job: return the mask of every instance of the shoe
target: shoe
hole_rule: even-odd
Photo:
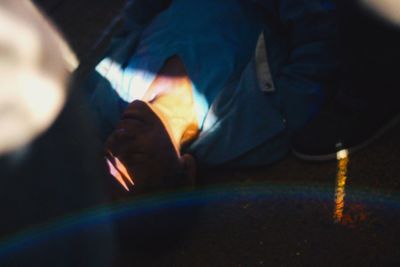
[[[310,161],[324,161],[335,160],[339,151],[346,149],[348,153],[352,153],[367,146],[400,121],[400,113],[398,108],[390,110],[386,107],[375,106],[358,110],[345,105],[336,100],[331,103],[303,128],[294,133],[291,142],[292,151],[295,156],[303,160]]]

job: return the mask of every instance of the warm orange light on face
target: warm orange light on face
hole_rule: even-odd
[[[346,150],[342,150],[337,153],[338,165],[335,193],[335,205],[333,217],[335,222],[338,223],[342,222],[343,217],[343,213],[345,201],[345,189],[347,177],[348,164],[349,162],[348,151]]]

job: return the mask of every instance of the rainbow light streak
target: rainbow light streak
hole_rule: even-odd
[[[29,228],[5,237],[0,237],[0,260],[24,251],[32,247],[40,246],[43,241],[59,239],[65,236],[69,236],[81,230],[88,231],[102,225],[111,223],[115,220],[138,217],[144,214],[161,210],[210,205],[217,203],[241,201],[245,200],[262,201],[268,201],[275,203],[282,200],[283,195],[285,199],[317,202],[322,203],[330,203],[332,198],[330,187],[315,185],[289,185],[284,184],[280,185],[268,183],[259,183],[261,184],[243,185],[236,184],[211,187],[193,191],[191,190],[136,198],[125,202],[94,207],[82,212],[68,215],[48,222],[38,226]],[[350,200],[355,200],[366,205],[384,207],[390,210],[392,214],[398,214],[400,211],[400,196],[390,196],[378,194],[363,189],[362,191],[353,191]]]
[[[348,150],[345,149],[338,152],[337,151],[338,168],[336,180],[335,197],[335,204],[333,218],[335,223],[341,223],[343,218],[343,213],[345,201],[345,190],[347,177],[348,163],[349,163]]]

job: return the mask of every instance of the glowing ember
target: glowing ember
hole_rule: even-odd
[[[345,189],[347,177],[347,173],[348,165],[349,161],[348,152],[347,150],[342,150],[337,153],[338,164],[338,168],[336,184],[335,195],[335,207],[333,216],[334,220],[336,223],[340,223],[342,221],[343,217],[344,204],[345,194]]]

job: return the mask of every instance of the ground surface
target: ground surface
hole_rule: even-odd
[[[395,265],[400,263],[400,237],[399,232],[400,214],[398,196],[400,189],[400,127],[397,127],[375,143],[350,158],[349,175],[347,186],[349,205],[344,207],[348,222],[347,225],[334,225],[332,219],[334,191],[337,163],[310,164],[300,161],[289,155],[282,161],[271,166],[252,170],[209,170],[204,172],[202,179],[205,188],[212,185],[216,189],[200,201],[198,212],[192,216],[192,222],[187,222],[190,226],[180,238],[173,238],[167,235],[165,239],[178,239],[173,245],[167,245],[167,250],[156,250],[151,243],[149,249],[137,250],[133,244],[127,256],[122,257],[118,265],[127,266],[135,264],[141,266],[252,266],[263,265],[270,266],[317,265],[321,266],[356,265]],[[40,2],[66,36],[79,56],[83,57],[90,49],[103,30],[117,13],[124,1],[120,0],[71,0],[67,1],[41,0]],[[169,228],[161,230],[156,227],[145,239],[158,241],[153,237],[160,231],[173,231]],[[236,183],[235,189],[227,189],[226,184]],[[232,196],[227,198],[224,192]],[[259,195],[254,195],[258,189]]]

